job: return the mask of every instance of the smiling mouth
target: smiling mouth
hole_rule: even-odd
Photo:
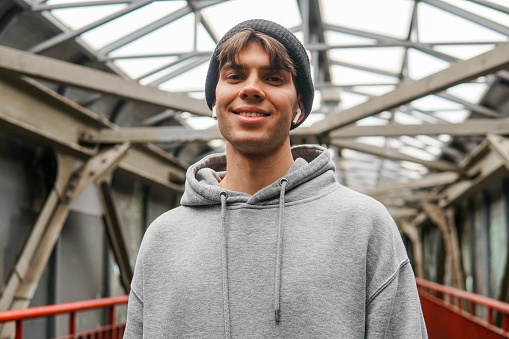
[[[232,112],[234,113],[241,116],[248,117],[263,117],[271,115],[266,113],[252,112]]]

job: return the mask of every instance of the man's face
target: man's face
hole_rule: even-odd
[[[287,143],[289,146],[289,132],[292,119],[298,107],[298,98],[291,73],[283,69],[271,69],[268,56],[264,49],[256,43],[251,43],[240,52],[237,59],[238,64],[225,64],[220,71],[218,83],[216,89],[216,105],[219,129],[227,141],[238,151],[245,154],[270,154]]]

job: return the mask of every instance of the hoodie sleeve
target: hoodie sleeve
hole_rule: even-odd
[[[400,339],[428,338],[414,277],[412,269],[408,260],[406,260],[386,283],[380,287],[372,297],[368,301],[366,312],[366,338],[370,339],[379,338],[391,338]]]
[[[140,250],[135,267],[135,271],[131,285],[131,289],[128,302],[127,315],[126,327],[123,338],[126,339],[132,339],[143,338],[143,269],[142,256],[143,258],[142,246]]]

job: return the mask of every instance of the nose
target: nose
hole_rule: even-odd
[[[254,77],[249,77],[244,83],[244,85],[239,94],[240,97],[245,100],[262,100],[265,98],[265,94],[259,83],[259,79]]]

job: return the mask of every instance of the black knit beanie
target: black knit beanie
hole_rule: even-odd
[[[235,34],[245,28],[250,28],[254,30],[265,34],[279,41],[286,49],[296,71],[295,83],[297,91],[301,96],[301,100],[304,107],[304,117],[299,124],[292,124],[291,130],[297,127],[310,115],[313,102],[314,93],[314,89],[311,77],[309,60],[305,49],[298,39],[296,38],[294,34],[284,27],[274,22],[260,19],[255,19],[243,22],[235,26],[226,33],[221,39],[217,45],[211,58],[207,74],[205,86],[205,94],[208,107],[211,109],[215,98],[215,92],[218,80],[219,72],[219,63],[218,56],[223,43]]]

